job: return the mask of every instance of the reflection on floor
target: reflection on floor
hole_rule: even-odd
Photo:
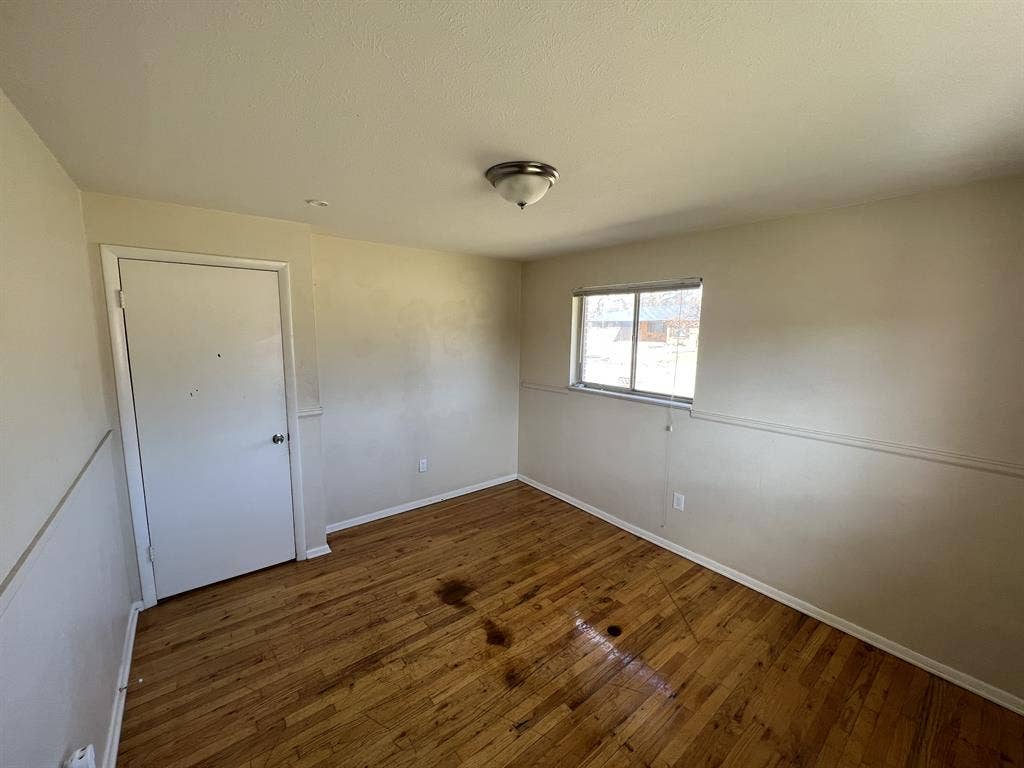
[[[214,766],[256,768],[283,766],[687,766],[1024,766],[1023,718],[521,483],[514,482],[331,536],[332,556],[277,567],[169,600],[141,615],[131,677],[144,679],[129,690],[119,758],[119,767]]]

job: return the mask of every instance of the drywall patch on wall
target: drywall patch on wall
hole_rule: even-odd
[[[389,246],[316,235],[312,239],[321,391],[326,503],[331,525],[515,472],[518,389],[520,265],[515,262]],[[428,471],[418,472],[420,458],[427,458]]]

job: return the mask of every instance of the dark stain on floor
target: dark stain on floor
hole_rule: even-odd
[[[488,618],[483,620],[483,625],[486,635],[486,642],[490,645],[495,645],[507,647],[511,646],[511,640],[506,631],[501,628],[492,620]]]
[[[521,684],[522,678],[519,672],[515,667],[510,666],[506,668],[504,675],[504,680],[507,687],[511,689]]]
[[[459,607],[464,607],[468,604],[464,600],[474,589],[472,585],[458,579],[450,579],[443,582],[435,593],[442,602],[448,605]]]
[[[613,624],[608,626],[607,631],[609,635],[613,637],[619,637],[622,633],[622,628],[618,625]]]

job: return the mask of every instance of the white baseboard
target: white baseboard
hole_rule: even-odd
[[[325,531],[329,534],[419,508],[425,506],[512,481],[517,479],[517,475],[511,474],[450,491],[431,497],[417,500],[328,525]]]
[[[307,560],[321,556],[327,555],[331,553],[330,545],[324,544],[324,545],[306,550],[306,558]]]
[[[863,641],[920,668],[1019,714],[1024,715],[1024,699],[941,663],[782,591],[688,549],[524,475],[519,474],[518,479],[546,493],[671,552],[692,561]]]
[[[103,768],[115,768],[123,717],[126,693],[130,672],[131,661],[136,631],[138,616],[144,604],[140,601],[132,604],[126,628],[121,663],[115,692],[103,761]]]

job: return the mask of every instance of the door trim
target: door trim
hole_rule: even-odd
[[[287,418],[292,507],[296,560],[306,560],[306,543],[299,430],[296,373],[289,264],[285,262],[101,244],[100,249],[105,299],[109,323],[119,417],[125,461],[125,469],[144,607],[151,607],[157,603],[154,568],[149,556],[150,540],[137,428],[126,339],[126,329],[119,293],[121,286],[119,263],[121,259],[271,271],[277,273],[280,305]]]

